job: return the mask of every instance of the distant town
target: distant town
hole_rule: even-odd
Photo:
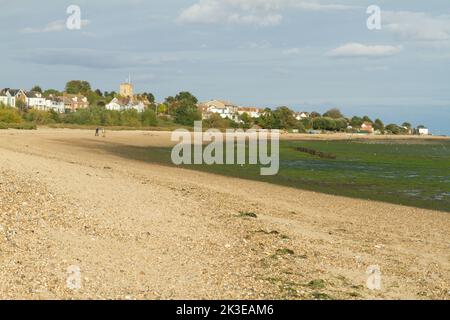
[[[138,127],[164,126],[168,124],[193,125],[194,121],[203,121],[205,126],[211,128],[278,129],[293,133],[304,133],[317,134],[333,132],[343,132],[378,135],[387,134],[418,135],[430,135],[430,130],[423,125],[414,126],[406,121],[400,124],[384,124],[381,119],[372,119],[367,116],[344,116],[339,109],[333,108],[323,114],[313,111],[294,111],[285,106],[274,109],[251,106],[241,106],[225,100],[217,99],[201,102],[189,92],[181,92],[173,97],[167,97],[164,102],[156,102],[153,93],[144,93],[136,94],[131,79],[119,85],[119,92],[103,92],[98,89],[93,91],[88,81],[74,80],[68,82],[63,93],[53,89],[44,90],[38,85],[29,90],[5,88],[0,91],[0,128],[17,127],[29,128],[38,125],[46,125],[59,124]]]

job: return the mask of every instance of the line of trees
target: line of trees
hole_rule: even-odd
[[[43,125],[62,123],[67,124],[113,126],[147,127],[156,126],[161,123],[173,123],[185,126],[192,126],[194,122],[202,120],[202,115],[197,105],[199,100],[189,92],[181,92],[174,96],[167,97],[162,104],[156,105],[155,96],[151,93],[145,92],[138,95],[138,97],[147,99],[150,105],[142,114],[134,110],[120,111],[105,110],[105,105],[119,95],[115,92],[103,92],[99,89],[93,90],[89,82],[81,80],[72,80],[65,85],[65,93],[72,94],[80,94],[87,97],[90,105],[88,109],[80,109],[73,113],[61,114],[51,111],[26,110],[26,108],[11,109],[0,105],[0,123],[20,123],[25,122]],[[273,110],[268,108],[264,110],[259,118],[252,118],[246,113],[239,115],[235,115],[239,122],[222,118],[216,114],[211,115],[208,119],[203,120],[205,128],[242,128],[247,129],[257,126],[266,129],[295,130],[299,132],[306,132],[310,130],[332,131],[336,132],[357,131],[363,123],[371,123],[373,128],[381,133],[404,134],[411,132],[412,125],[406,122],[401,125],[391,124],[386,125],[379,119],[373,120],[367,116],[360,117],[356,116],[349,118],[345,117],[339,109],[333,108],[322,114],[315,112],[311,112],[308,118],[300,120],[296,118],[295,112],[288,107],[282,106]],[[54,89],[43,90],[40,86],[36,86],[31,89],[41,93],[47,97],[54,95],[64,94]]]

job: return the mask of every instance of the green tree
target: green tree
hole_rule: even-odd
[[[36,92],[43,93],[43,91],[41,87],[37,85],[35,86],[30,90]]]
[[[259,119],[258,118],[258,123],[262,128],[267,129],[275,129],[279,128],[276,117],[275,117],[274,113],[270,108],[266,108],[263,112]]]
[[[191,104],[196,104],[198,103],[198,99],[193,95],[189,92],[181,92],[175,96],[175,100],[180,102],[181,101],[186,101],[190,103]]]
[[[178,101],[178,105],[174,112],[174,119],[176,123],[183,125],[189,126],[193,126],[195,121],[200,121],[202,118],[202,116],[196,105],[196,104],[191,103],[194,101],[185,100],[183,100],[179,102]]]
[[[373,121],[369,118],[371,117],[365,116],[364,116],[362,120],[364,121],[362,122],[366,122],[374,124],[373,123]]]
[[[410,129],[412,128],[412,124],[408,122],[404,122],[402,125],[402,127],[404,127]]]
[[[86,95],[91,92],[91,86],[89,82],[81,80],[73,80],[68,82],[67,83],[65,89],[66,93],[71,94],[79,94]]]
[[[253,120],[247,112],[245,112],[239,117],[242,122],[243,128],[245,129],[249,129],[253,126],[254,122]]]
[[[386,131],[387,131],[392,134],[395,134],[396,135],[401,133],[401,130],[399,126],[395,124],[390,124],[385,127]]]
[[[375,130],[379,130],[380,132],[384,133],[385,128],[384,124],[380,119],[376,119],[374,123],[374,128]]]
[[[283,106],[276,109],[273,114],[276,120],[275,122],[276,124],[276,129],[292,129],[297,128],[299,123],[296,119],[292,110],[287,107]]]
[[[351,119],[350,123],[352,127],[357,128],[361,127],[362,123],[363,125],[364,120],[361,118],[357,116],[355,116]]]
[[[48,89],[43,92],[43,96],[47,98],[51,95],[54,96],[58,96],[62,94],[57,90],[53,89]]]
[[[339,109],[335,108],[328,110],[323,116],[323,117],[327,117],[335,119],[344,118],[344,116]]]
[[[146,98],[151,104],[154,104],[156,100],[154,95],[151,93],[143,93],[142,96]]]

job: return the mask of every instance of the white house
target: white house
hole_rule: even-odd
[[[46,100],[41,93],[32,91],[28,91],[30,92],[25,92],[26,102],[26,104],[28,108],[32,108],[40,110],[45,110],[47,109],[47,105]]]
[[[199,104],[199,107],[202,111],[203,115],[203,119],[208,119],[211,114],[217,114],[224,119],[228,118],[235,121],[238,121],[237,117],[238,107],[235,105],[229,102],[221,100],[212,100]]]
[[[11,107],[15,107],[16,103],[16,99],[14,94],[13,96],[8,89],[4,89],[0,91],[0,104]]]
[[[428,128],[420,128],[418,129],[419,135],[430,135],[430,132]]]
[[[145,105],[143,102],[139,102],[135,103],[131,101],[132,100],[127,98],[125,99],[114,98],[111,102],[106,105],[105,107],[107,110],[118,111],[132,110],[133,109],[140,113],[144,112],[145,110]]]
[[[262,112],[259,108],[251,107],[240,107],[237,109],[237,113],[241,116],[245,113],[246,113],[252,118],[258,118],[261,116]]]
[[[299,112],[294,114],[296,120],[300,121],[301,120],[309,118],[310,116],[308,112]]]
[[[65,111],[65,104],[63,99],[61,98],[63,97],[54,97],[50,96],[48,100],[47,98],[45,101],[45,109],[42,110],[48,110],[46,111],[52,110],[58,113],[64,113]]]

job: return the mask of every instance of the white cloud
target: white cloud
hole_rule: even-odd
[[[402,50],[402,46],[378,45],[366,45],[358,43],[349,43],[334,49],[327,53],[328,56],[333,57],[365,57],[369,58],[384,57],[391,56],[397,54]]]
[[[314,11],[333,10],[347,10],[356,7],[342,5],[330,4],[322,4],[313,0],[306,1],[300,0],[199,0],[198,2],[187,8],[182,11],[177,20],[181,23],[216,24],[216,23],[233,24],[239,24],[263,26],[272,26],[280,24],[283,19],[281,10],[292,8],[302,10]]]
[[[291,49],[287,49],[283,50],[283,54],[286,55],[297,55],[301,54],[303,50],[299,48],[289,48]]]
[[[49,23],[43,27],[32,28],[30,27],[22,29],[21,32],[27,34],[38,33],[59,32],[66,30],[66,21],[62,20],[58,20]],[[86,26],[90,24],[90,20],[83,20],[82,19],[81,24],[82,27]]]
[[[446,41],[450,40],[450,15],[440,15],[438,16],[423,12],[419,12],[399,11],[395,12],[387,11],[382,13],[383,24],[382,28],[406,40],[417,41]]]
[[[137,68],[141,69],[146,67],[157,66],[165,64],[177,63],[181,59],[169,53],[132,53],[124,51],[97,50],[91,49],[59,48],[47,48],[45,49],[36,49],[31,52],[26,52],[18,56],[18,60],[42,65],[59,66],[67,66],[82,67],[92,69],[124,69]]]
[[[241,49],[258,50],[267,49],[272,47],[271,43],[267,41],[263,41],[261,42],[252,42],[246,43],[240,46],[239,48]]]

